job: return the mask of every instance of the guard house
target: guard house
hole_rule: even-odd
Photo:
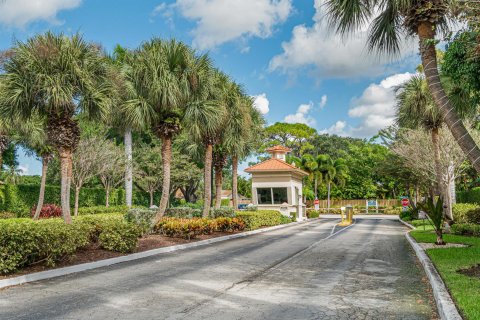
[[[292,150],[282,146],[275,146],[266,150],[271,154],[271,158],[258,164],[252,166],[246,169],[245,172],[252,174],[252,203],[257,206],[259,210],[278,210],[284,215],[289,216],[294,212],[298,220],[305,220],[305,206],[302,200],[302,179],[309,174],[286,162],[286,154]]]

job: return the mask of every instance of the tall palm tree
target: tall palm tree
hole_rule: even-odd
[[[124,106],[130,101],[130,98],[135,96],[135,90],[128,78],[131,71],[131,66],[127,63],[132,61],[132,52],[118,44],[114,49],[113,53],[110,57],[111,63],[115,72],[112,73],[112,79],[114,80],[116,92],[112,108],[114,111],[109,119],[109,125],[117,130],[124,137],[125,167],[124,177],[125,189],[125,203],[128,207],[132,207],[133,187],[133,157],[132,148],[133,150],[132,132],[144,129],[146,123],[144,123],[142,117],[129,117],[124,113],[127,111],[134,114],[139,111],[134,109],[140,106],[137,104],[131,104],[128,109]]]
[[[317,156],[318,170],[321,177],[321,181],[327,185],[327,209],[329,212],[330,208],[331,186],[333,184],[340,186],[342,186],[345,184],[348,168],[344,159],[340,158],[333,160],[330,156],[326,154],[321,155]]]
[[[133,88],[132,95],[125,105],[125,113],[130,123],[146,123],[162,142],[163,184],[160,205],[153,223],[163,216],[167,207],[170,189],[170,173],[173,138],[181,131],[181,123],[186,107],[194,97],[201,94],[204,83],[209,81],[206,74],[210,68],[210,61],[206,55],[196,56],[192,49],[185,44],[174,40],[166,41],[155,38],[143,44],[139,49],[134,51],[127,63],[131,67],[127,75],[127,79]]]
[[[72,168],[72,154],[79,140],[80,132],[77,122],[74,117],[80,113],[84,113],[93,118],[100,118],[106,115],[111,103],[110,95],[111,87],[108,76],[109,72],[109,66],[98,45],[85,41],[79,34],[69,37],[62,34],[48,33],[35,36],[24,42],[16,41],[13,47],[11,55],[4,64],[3,68],[5,72],[0,75],[0,111],[4,117],[24,119],[29,119],[35,112],[47,119],[47,133],[49,144],[56,148],[59,155],[61,167],[61,203],[63,216],[66,223],[71,223],[70,206],[70,191]]]
[[[449,30],[449,17],[455,17],[459,10],[458,1],[451,0],[326,0],[329,23],[340,33],[345,34],[350,31],[355,31],[371,21],[369,33],[368,46],[370,50],[377,50],[381,53],[394,54],[398,53],[400,49],[400,41],[407,36],[418,36],[421,58],[426,80],[434,101],[450,131],[461,148],[476,170],[480,173],[480,150],[465,127],[444,89],[440,80],[436,51],[436,36]]]
[[[289,162],[293,162],[296,166],[309,174],[307,177],[314,185],[314,193],[316,199],[318,195],[318,183],[321,182],[322,178],[320,167],[319,157],[315,157],[310,154],[304,154],[300,157],[289,157]]]
[[[417,75],[402,85],[397,88],[396,105],[396,121],[399,126],[404,128],[415,129],[421,128],[430,132],[434,151],[434,157],[436,177],[436,182],[435,186],[437,195],[443,195],[444,191],[442,187],[442,174],[440,154],[440,147],[439,130],[443,124],[442,118],[438,109],[428,88],[427,82],[423,76]]]

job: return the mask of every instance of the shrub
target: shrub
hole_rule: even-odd
[[[462,203],[471,203],[480,204],[480,187],[476,187],[466,191],[457,192],[457,202]]]
[[[247,205],[247,206],[245,210],[248,211],[258,211],[258,206],[251,204]]]
[[[292,218],[282,215],[281,214],[280,224],[285,224],[293,222],[292,219]]]
[[[460,235],[464,235],[471,236],[480,237],[480,225],[476,224],[455,224],[451,226],[451,230],[453,234]]]
[[[217,209],[213,208],[210,211],[210,217],[214,218],[223,217],[235,217],[235,212],[233,208],[231,207],[221,207]]]
[[[93,243],[98,241],[101,247],[107,250],[125,253],[126,252],[133,252],[137,245],[138,238],[141,234],[140,228],[136,225],[127,221],[125,221],[123,215],[99,214],[95,215],[87,215],[78,217],[74,219],[75,222],[89,226],[93,230],[90,234],[90,238]]]
[[[243,220],[238,218],[221,217],[216,219],[202,218],[183,219],[181,218],[164,217],[158,222],[154,228],[154,232],[171,237],[180,237],[186,239],[192,239],[202,234],[210,234],[216,231],[227,232],[231,232],[240,231],[245,229],[245,224]]]
[[[320,211],[318,210],[311,209],[307,209],[306,214],[308,218],[318,218],[320,215]]]
[[[53,218],[61,217],[62,215],[62,211],[60,207],[53,204],[44,204],[41,209],[39,217],[40,219]],[[31,208],[30,213],[31,217],[33,217],[35,213],[36,209],[36,206],[35,206]]]
[[[60,219],[50,219],[35,221],[28,219],[9,219],[7,220],[0,220],[0,274],[5,274],[13,272],[24,266],[43,261],[49,266],[53,266],[59,260],[73,254],[80,248],[85,246],[89,243],[92,230],[90,225],[74,223],[70,225],[66,224]]]
[[[226,232],[230,232],[241,231],[245,229],[245,223],[242,219],[238,218],[221,217],[215,219],[216,223],[217,230],[215,231]]]
[[[401,209],[395,208],[385,208],[383,212],[384,214],[389,215],[401,215],[402,212]]]
[[[221,207],[228,207],[230,204],[230,199],[221,199]]]
[[[200,209],[196,209],[188,207],[174,207],[166,210],[165,215],[165,216],[169,217],[182,218],[186,218],[201,217],[202,215],[202,210]]]
[[[137,247],[139,237],[141,233],[138,227],[134,224],[125,221],[113,220],[109,223],[104,225],[99,236],[99,243],[101,247],[107,250],[119,252],[124,253],[129,253],[134,251]]]
[[[455,222],[463,224],[468,223],[480,223],[480,208],[478,205],[474,204],[462,203],[458,203],[453,206],[453,217]]]
[[[124,217],[126,221],[135,224],[139,227],[142,234],[148,233],[151,229],[151,224],[153,219],[156,214],[156,210],[148,209],[136,208],[128,210]]]
[[[106,213],[115,214],[124,214],[128,211],[128,207],[124,205],[121,205],[117,206],[108,206],[110,207],[100,206],[82,207],[78,209],[78,214],[81,215],[102,214],[108,214]]]
[[[282,220],[282,215],[279,211],[271,210],[260,210],[255,212],[249,211],[237,211],[236,216],[244,221],[247,229],[251,230],[266,226],[272,226],[281,224]]]
[[[7,219],[16,218],[16,214],[12,212],[0,212],[0,219]]]
[[[399,215],[399,218],[404,221],[410,221],[414,219],[413,215],[411,210],[406,210],[408,211],[401,211]]]
[[[291,211],[290,216],[291,221],[296,222],[297,220],[297,214],[296,212],[292,212]]]

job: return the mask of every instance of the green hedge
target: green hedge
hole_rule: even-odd
[[[307,217],[307,218],[311,219],[309,218],[318,218],[320,215],[320,211],[318,210],[311,209],[307,209],[306,213]]]
[[[457,204],[458,203],[472,203],[480,204],[480,187],[476,187],[469,190],[457,192],[456,197]]]
[[[452,210],[454,221],[461,224],[464,223],[480,223],[480,206],[476,204],[468,203],[458,203],[453,206]]]
[[[27,218],[7,219],[0,220],[0,274],[6,274],[35,263],[44,262],[48,266],[54,266],[59,260],[72,255],[79,249],[97,241],[103,249],[122,252],[130,252],[135,250],[140,232],[136,225],[126,222],[121,215],[105,215],[99,214],[76,217],[71,225],[65,224],[62,219],[48,219],[36,221]]]
[[[80,207],[78,210],[78,214],[81,215],[103,214],[124,214],[128,212],[129,208],[125,205],[119,205],[117,206],[110,206],[108,207],[102,206]]]
[[[262,227],[279,225],[283,223],[282,215],[279,211],[271,210],[261,210],[257,211],[237,211],[236,216],[244,221],[247,229],[252,230]]]
[[[478,224],[453,224],[451,228],[453,234],[480,237],[480,225]]]
[[[0,186],[0,211],[14,212],[18,216],[29,217],[30,209],[37,204],[40,185],[24,184],[12,185],[6,184]],[[79,207],[84,207],[105,206],[105,190],[102,188],[82,188],[80,192],[79,203]],[[44,203],[60,205],[60,186],[47,185],[45,189],[45,196]],[[114,189],[110,191],[109,200],[110,206],[120,206],[125,205],[125,193],[124,189]],[[149,194],[134,189],[133,198],[133,204],[139,206],[149,206]],[[71,203],[73,206],[74,196],[74,192],[71,192]],[[155,203],[159,203],[159,195],[155,195]]]

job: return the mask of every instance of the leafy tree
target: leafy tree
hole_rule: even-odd
[[[400,42],[404,35],[419,36],[420,52],[426,80],[434,101],[450,130],[461,148],[478,172],[480,172],[480,150],[460,119],[454,107],[442,85],[438,68],[436,49],[437,35],[449,30],[448,17],[454,17],[458,10],[457,1],[430,0],[396,0],[376,1],[354,0],[349,1],[339,0],[327,0],[326,5],[330,23],[339,33],[344,34],[350,31],[354,31],[368,23],[371,25],[368,43],[369,50],[376,50],[382,53],[395,54],[400,51]]]
[[[111,189],[116,188],[124,180],[125,176],[124,174],[125,170],[125,158],[122,152],[121,148],[111,141],[106,141],[101,152],[105,154],[104,162],[100,163],[99,172],[99,177],[102,184],[105,190],[105,200],[106,198],[105,206],[109,208],[109,197]]]
[[[175,148],[173,154],[173,159],[171,175],[172,179],[172,187],[171,192],[175,192],[177,190],[181,191],[186,201],[192,203],[196,202],[198,198],[197,193],[202,181],[201,177],[202,175],[202,170],[193,160],[190,156],[182,152],[177,148]]]
[[[299,156],[312,149],[312,145],[307,141],[310,137],[316,134],[316,130],[305,124],[297,123],[294,124],[278,122],[270,126],[265,129],[266,141],[266,146],[268,147],[280,144],[291,149],[294,156]]]
[[[163,168],[162,163],[159,158],[159,154],[161,147],[157,145],[152,146],[144,143],[142,143],[135,149],[134,156],[134,172],[135,184],[143,191],[148,193],[150,198],[149,206],[154,206],[154,194],[162,185],[162,170]]]
[[[29,39],[25,42],[17,41],[12,49],[12,54],[4,63],[3,68],[5,72],[0,76],[0,110],[3,116],[12,119],[28,119],[35,113],[47,118],[47,133],[49,144],[56,148],[59,155],[61,166],[61,201],[63,217],[66,223],[71,223],[70,206],[70,194],[72,155],[79,141],[80,131],[74,116],[80,113],[84,113],[93,118],[99,118],[106,114],[110,106],[111,101],[110,97],[111,87],[108,79],[109,69],[101,50],[97,45],[86,42],[79,34],[69,37],[62,34],[57,35],[49,32]]]

